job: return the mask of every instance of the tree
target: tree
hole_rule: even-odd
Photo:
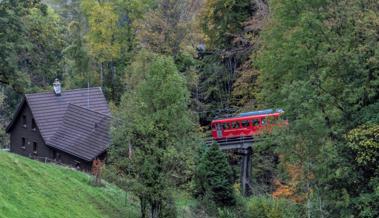
[[[42,87],[44,88],[51,85],[51,82],[56,78],[62,78],[64,69],[64,59],[62,51],[66,45],[66,41],[64,35],[66,29],[58,14],[56,14],[50,7],[44,12],[37,8],[32,8],[28,15],[23,18],[25,26],[28,48],[22,51],[19,55],[19,64],[21,71],[25,72],[29,77],[33,86]]]
[[[252,1],[250,0],[235,1],[231,0],[223,1],[225,0],[208,0],[205,5],[202,12],[202,18],[200,22],[203,30],[206,35],[207,35],[210,47],[213,48],[221,48],[221,49],[230,47],[235,36],[243,31],[243,22],[245,22],[250,15],[251,11],[251,7]]]
[[[205,37],[204,41],[206,45],[203,52],[200,57],[203,61],[199,68],[199,90],[198,99],[201,111],[206,111],[209,113],[202,113],[201,120],[202,124],[208,124],[210,120],[221,115],[234,113],[240,110],[249,110],[257,108],[257,94],[258,90],[257,79],[260,70],[251,67],[254,62],[254,55],[251,53],[258,48],[260,33],[265,23],[268,13],[268,6],[266,1],[260,0],[227,1],[215,0],[210,0],[205,3],[198,20]]]
[[[188,92],[186,88],[184,79],[179,74],[172,59],[164,56],[155,55],[147,52],[142,52],[136,59],[137,63],[131,65],[140,69],[137,75],[131,75],[133,83],[123,97],[116,118],[113,128],[113,148],[110,154],[110,161],[114,172],[129,182],[132,189],[140,199],[142,216],[146,217],[146,209],[150,208],[151,217],[163,217],[166,212],[165,208],[171,205],[171,188],[189,170],[187,162],[191,155],[189,155],[194,143],[194,125],[188,110]],[[140,59],[150,61],[140,63]]]
[[[169,55],[176,57],[184,47],[184,42],[188,41],[191,31],[195,31],[191,25],[194,17],[199,8],[200,4],[198,0],[194,1],[184,0],[160,0],[156,2],[156,7],[146,13],[143,19],[138,20],[136,24],[138,31],[137,37],[143,47],[151,50],[157,53]]]
[[[195,176],[195,181],[196,187],[195,194],[198,198],[213,201],[217,206],[224,207],[234,206],[236,202],[235,199],[233,188],[232,170],[228,163],[226,155],[220,150],[217,144],[212,144],[207,150],[200,154],[201,156],[199,161],[196,167]]]
[[[377,116],[372,113],[378,106],[379,89],[378,84],[379,79],[377,65],[379,58],[377,50],[378,42],[378,4],[371,1],[304,1],[271,1],[270,7],[272,15],[266,30],[262,34],[262,45],[257,58],[257,66],[261,73],[258,81],[262,88],[259,100],[264,106],[284,108],[289,121],[289,128],[274,136],[278,145],[278,151],[283,157],[282,162],[294,164],[303,168],[296,192],[306,194],[307,217],[317,216],[343,217],[348,215],[361,216],[370,209],[370,199],[354,208],[357,197],[366,192],[367,182],[356,163],[344,135],[364,122],[376,120]]]
[[[9,121],[10,116],[14,111],[17,104],[18,104],[22,94],[26,92],[39,91],[46,89],[54,79],[63,75],[64,61],[62,51],[65,45],[64,32],[65,28],[57,14],[39,1],[26,1],[22,0],[12,1],[5,0],[0,2],[0,84],[2,91],[5,95],[4,104],[1,112],[5,123]]]
[[[112,98],[115,92],[113,90],[110,95],[108,88],[112,90],[113,89],[112,82],[110,86],[104,86],[106,80],[114,81],[115,71],[115,61],[120,57],[122,45],[118,37],[119,27],[118,29],[119,16],[114,9],[115,5],[112,1],[108,2],[101,2],[93,0],[86,0],[81,2],[81,7],[87,19],[88,29],[84,37],[89,54],[99,70],[99,80],[100,86],[104,88],[107,96]]]
[[[0,92],[0,112],[1,116],[0,123],[0,148],[3,148],[8,145],[8,138],[4,128],[6,120],[5,119],[6,117],[4,113],[4,100],[5,98],[3,88],[0,86],[2,89]]]
[[[90,58],[89,63],[92,70],[90,73],[92,85],[97,84],[101,86],[107,98],[118,104],[120,100],[121,96],[124,91],[124,80],[126,67],[131,63],[133,55],[136,54],[135,47],[137,43],[135,39],[136,29],[133,23],[143,15],[151,6],[153,0],[116,0],[106,1],[86,0],[81,2],[80,8],[84,15],[86,22],[81,29],[85,29],[84,40],[84,44]]]
[[[25,54],[32,50],[33,46],[28,37],[27,27],[23,19],[28,16],[32,8],[38,9],[41,13],[45,15],[47,9],[46,5],[40,3],[40,1],[12,1],[6,0],[0,2],[0,82],[8,86],[12,87],[12,89],[19,93],[23,93],[29,85],[30,81],[29,75],[21,68],[29,63],[24,60]]]

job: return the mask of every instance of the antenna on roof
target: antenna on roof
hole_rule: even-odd
[[[89,72],[87,72],[87,88],[88,92],[87,105],[88,110],[89,108]]]

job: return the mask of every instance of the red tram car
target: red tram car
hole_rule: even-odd
[[[213,120],[211,123],[212,131],[212,137],[216,140],[239,137],[253,136],[273,127],[274,126],[279,126],[287,123],[286,121],[282,121],[278,118],[285,112],[280,109],[275,110],[271,109],[256,111],[242,113],[235,117],[222,119]]]

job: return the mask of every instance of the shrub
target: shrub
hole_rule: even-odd
[[[295,218],[302,217],[300,207],[294,203],[288,200],[282,199],[275,199],[271,197],[267,196],[259,196],[257,197],[253,197],[248,200],[246,204],[247,216],[249,218]]]

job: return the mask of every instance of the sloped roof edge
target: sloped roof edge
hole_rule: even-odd
[[[26,98],[24,95],[21,102],[17,107],[16,111],[13,116],[13,117],[10,122],[6,128],[6,133],[9,133],[18,117],[18,116],[21,111],[23,107],[26,102]]]

